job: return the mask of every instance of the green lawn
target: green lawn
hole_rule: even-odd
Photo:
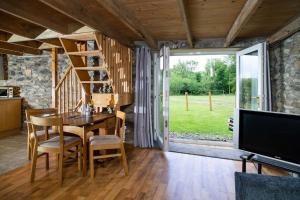
[[[227,121],[233,114],[235,100],[233,95],[218,95],[216,96],[212,96],[212,101],[213,111],[209,111],[208,96],[189,96],[189,111],[186,111],[185,102],[185,96],[170,96],[170,132],[174,132],[178,134],[193,133],[199,135],[210,135],[220,137],[232,138],[232,132],[228,130],[228,125]]]

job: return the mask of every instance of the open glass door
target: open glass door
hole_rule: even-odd
[[[237,63],[236,92],[236,106],[234,130],[234,140],[235,146],[238,142],[238,120],[239,122],[238,111],[239,109],[256,110],[262,110],[260,111],[268,110],[269,106],[268,96],[269,86],[269,77],[268,69],[266,64],[267,58],[266,51],[266,47],[265,43],[261,43],[251,47],[238,52],[236,57],[237,59],[236,65]]]
[[[155,69],[154,73],[155,75],[154,79],[155,83],[154,88],[155,96],[154,105],[155,121],[154,119],[155,124],[154,125],[158,143],[161,148],[165,151],[168,151],[169,131],[169,61],[170,49],[164,46],[160,51],[160,54],[156,56],[155,63]]]
[[[237,108],[253,110],[265,110],[264,87],[264,76],[263,78],[264,72],[264,44],[259,44],[254,46],[253,46],[237,53],[237,93],[236,106]]]

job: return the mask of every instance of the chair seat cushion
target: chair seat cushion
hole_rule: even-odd
[[[40,131],[36,131],[37,136],[39,137],[45,135],[45,130],[38,130]],[[52,129],[50,129],[49,128],[48,133],[50,136],[53,135],[58,134],[58,132]]]
[[[61,137],[57,136],[55,137],[54,137],[46,141],[42,142],[41,142],[39,146],[41,147],[54,148],[58,148],[60,147],[59,140],[59,138]],[[64,136],[64,145],[66,146],[76,142],[79,142],[81,139],[79,137],[73,136]]]
[[[121,143],[121,139],[117,136],[113,135],[96,135],[98,136],[94,136],[90,137],[90,145],[97,145],[114,144],[119,144]]]

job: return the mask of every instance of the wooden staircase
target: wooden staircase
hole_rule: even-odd
[[[103,104],[103,98],[107,99],[108,95],[118,94],[119,106],[131,104],[133,100],[132,95],[132,80],[131,76],[132,70],[131,71],[132,61],[132,53],[131,49],[120,44],[116,41],[101,34],[96,32],[89,32],[91,33],[86,33],[60,36],[60,40],[65,52],[69,59],[72,67],[74,70],[82,86],[84,94],[82,99],[84,103],[88,103],[92,97],[96,105],[97,104]],[[105,79],[100,79],[100,75],[99,75],[99,79],[94,80],[94,72],[98,72],[101,74],[105,74]],[[104,88],[102,87],[112,88],[109,92],[104,93],[96,88]],[[98,60],[97,64],[93,64],[96,66],[89,66],[91,65],[89,61],[92,60]]]
[[[65,71],[55,88],[55,106],[58,110],[59,113],[67,112],[69,111],[78,109],[82,102],[82,85],[79,81],[72,66],[70,65]]]

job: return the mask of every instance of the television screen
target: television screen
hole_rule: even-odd
[[[242,110],[240,110],[239,117],[239,148],[243,150],[263,155],[298,164],[300,164],[300,115],[295,115],[279,113]]]

